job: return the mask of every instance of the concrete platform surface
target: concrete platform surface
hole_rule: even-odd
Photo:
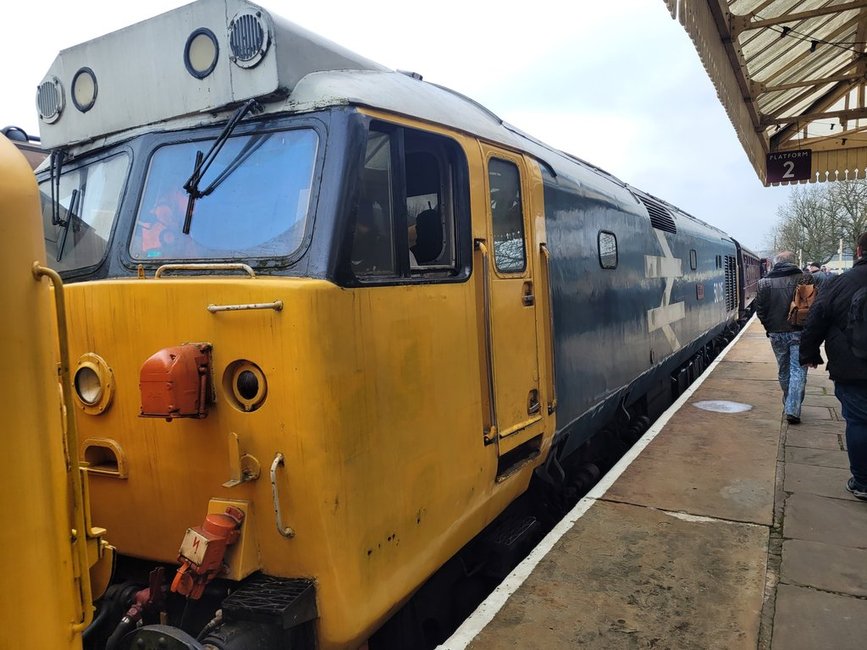
[[[763,329],[755,319],[675,413],[668,413],[636,446],[638,456],[615,467],[546,540],[545,549],[530,556],[441,648],[487,650],[506,648],[737,648],[771,650],[831,648],[838,650],[867,649],[867,503],[856,500],[843,489],[848,472],[843,423],[832,385],[823,369],[810,370],[801,425],[785,424],[775,361]],[[700,402],[732,401],[751,407],[738,413],[702,410]]]

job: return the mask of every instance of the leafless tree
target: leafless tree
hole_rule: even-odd
[[[849,250],[854,251],[859,237],[863,232],[867,231],[867,180],[860,179],[849,181],[842,181],[828,184],[827,192],[830,209],[834,212],[838,221],[838,238],[844,239],[844,244]]]
[[[779,208],[778,213],[779,221],[773,233],[776,250],[800,251],[802,262],[812,261],[823,264],[830,260],[837,251],[839,240],[842,235],[847,205],[855,209],[855,197],[846,192],[832,198],[832,187],[859,181],[840,181],[835,183],[815,184],[794,187],[787,203]],[[862,200],[867,200],[866,190]]]

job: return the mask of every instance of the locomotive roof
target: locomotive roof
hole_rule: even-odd
[[[244,0],[201,0],[60,52],[39,86],[38,100],[42,146],[49,149],[93,142],[106,143],[126,138],[143,130],[184,128],[223,121],[226,113],[250,98],[258,98],[266,113],[303,112],[339,105],[359,105],[411,116],[464,131],[506,146],[550,157],[552,153],[609,176],[613,176],[579,159],[546,146],[505,123],[482,105],[449,89],[423,81],[419,75],[395,71],[356,54]],[[213,44],[213,63],[207,61],[209,39]],[[135,64],[131,66],[128,52],[136,51]],[[206,62],[197,71],[195,63],[204,56]],[[259,49],[248,45],[259,42]]]
[[[60,52],[39,86],[37,96],[42,144],[46,150],[77,145],[87,149],[123,140],[151,130],[174,130],[223,122],[240,103],[256,98],[267,114],[301,113],[341,105],[370,107],[442,125],[536,156],[563,182],[588,182],[586,172],[615,184],[639,202],[633,189],[611,174],[579,158],[553,148],[512,127],[477,102],[447,88],[423,81],[419,75],[392,70],[345,49],[246,0],[201,0]],[[620,192],[603,182],[597,184],[597,191]],[[681,216],[702,223],[671,206]],[[134,65],[128,53],[135,51]]]

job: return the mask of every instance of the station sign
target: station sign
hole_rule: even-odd
[[[812,167],[811,150],[806,150],[789,151],[768,153],[766,160],[766,182],[770,184],[810,180],[812,173]]]

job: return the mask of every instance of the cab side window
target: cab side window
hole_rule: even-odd
[[[521,188],[519,170],[514,163],[495,158],[490,160],[488,168],[490,189],[490,197],[494,242],[494,259],[497,270],[506,273],[522,272],[526,267]]]
[[[359,185],[359,194],[355,209],[355,221],[352,242],[351,262],[353,274],[362,277],[390,276],[395,274],[394,225],[394,217],[392,187],[393,174],[391,156],[391,147],[388,135],[383,133],[371,133],[367,146],[364,164]]]
[[[374,122],[370,130],[352,217],[351,273],[360,282],[392,283],[405,281],[445,279],[458,276],[462,261],[459,248],[458,214],[467,206],[466,162],[462,152],[454,141],[439,135]]]

